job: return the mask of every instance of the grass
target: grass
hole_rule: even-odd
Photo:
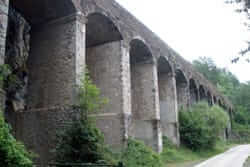
[[[161,155],[161,157],[163,161],[167,166],[168,167],[189,167],[190,165],[194,165],[194,163],[196,164],[203,160],[207,159],[213,156],[221,153],[224,152],[233,146],[235,145],[233,144],[222,141],[218,141],[216,144],[215,148],[214,148],[210,150],[196,151],[196,152],[189,149],[184,146],[177,147],[172,144],[166,139],[164,139],[164,149]]]
[[[244,166],[245,167],[250,167],[250,157],[247,157],[249,158],[245,161]]]

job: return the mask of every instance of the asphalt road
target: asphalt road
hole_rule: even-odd
[[[245,161],[250,155],[250,145],[241,145],[233,148],[224,153],[220,154],[205,161],[200,164],[195,166],[196,167],[243,167],[243,165]]]

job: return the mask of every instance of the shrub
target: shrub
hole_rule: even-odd
[[[158,154],[148,147],[142,142],[135,140],[129,139],[127,148],[125,149],[122,155],[122,161],[125,167],[163,167],[163,163],[162,163],[160,155]]]
[[[112,161],[108,153],[107,149],[104,145],[104,137],[100,130],[96,127],[96,123],[93,115],[90,115],[97,112],[101,109],[101,107],[108,101],[104,98],[100,97],[100,91],[92,82],[87,72],[86,75],[82,78],[80,87],[79,88],[79,95],[78,97],[79,101],[79,105],[74,107],[80,111],[80,119],[72,121],[67,128],[63,131],[59,132],[58,139],[58,143],[55,150],[56,154],[56,162],[63,163],[98,163],[98,161],[103,160]]]
[[[197,150],[213,148],[214,147],[219,136],[221,132],[223,132],[227,126],[229,122],[229,118],[227,114],[220,107],[216,106],[210,108],[207,103],[198,103],[193,106],[189,109],[185,110],[182,110],[179,115],[180,131],[180,138],[182,143],[188,147],[193,150]]]
[[[5,167],[32,167],[32,161],[31,159],[32,157],[30,153],[26,151],[24,145],[19,142],[16,141],[14,137],[10,134],[10,130],[9,126],[5,123],[3,115],[1,111],[0,112],[0,166]]]
[[[3,88],[4,84],[4,83],[7,79],[7,78],[11,73],[11,71],[8,65],[4,64],[5,65],[0,65],[0,88]]]

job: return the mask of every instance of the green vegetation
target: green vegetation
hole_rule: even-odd
[[[3,88],[4,84],[4,83],[7,79],[7,78],[11,73],[10,69],[9,71],[9,66],[5,64],[4,65],[0,65],[0,88]]]
[[[213,148],[206,150],[198,151],[194,151],[190,149],[183,145],[182,145],[179,147],[171,143],[171,142],[168,138],[164,137],[163,139],[164,147],[163,151],[161,155],[164,164],[167,164],[167,166],[171,164],[177,164],[186,162],[195,161],[204,160],[215,155],[223,152],[232,147],[232,145],[221,140],[218,140]]]
[[[245,143],[250,141],[250,86],[250,82],[242,83],[240,83],[236,76],[234,76],[231,72],[226,69],[218,68],[215,64],[211,58],[208,58],[204,57],[194,61],[193,64],[194,68],[200,72],[209,80],[216,85],[216,86],[220,92],[230,99],[234,106],[232,125],[232,131],[233,133],[231,137],[234,142],[241,142]]]
[[[32,159],[33,155],[26,150],[23,144],[17,141],[11,134],[11,130],[9,126],[5,121],[4,118],[3,113],[0,108],[0,166],[9,167],[32,167],[33,165]],[[4,85],[7,78],[11,76],[11,71],[10,71],[8,66],[6,65],[1,65],[0,68],[0,91]],[[1,109],[3,107],[1,106],[0,106]]]
[[[0,112],[0,166],[7,167],[32,167],[32,155],[28,152],[26,150],[23,144],[20,143],[16,141],[14,137],[10,134],[10,129],[6,122],[5,124],[4,118],[2,112]]]
[[[156,153],[150,148],[144,145],[144,143],[136,140],[129,139],[128,141],[128,145],[127,147],[122,154],[122,162],[124,163],[125,167],[163,167],[163,164],[160,155]]]
[[[82,83],[79,88],[79,106],[74,107],[80,111],[80,119],[76,120],[73,120],[65,130],[59,133],[58,140],[58,144],[55,150],[56,156],[56,162],[61,163],[97,163],[117,165],[123,163],[125,167],[161,167],[164,165],[161,161],[160,155],[156,153],[150,148],[144,145],[142,142],[131,139],[129,139],[127,147],[118,153],[113,153],[104,143],[104,139],[103,135],[100,131],[96,126],[95,118],[93,114],[98,112],[107,103],[107,99],[100,97],[100,91],[92,82],[88,74],[86,74],[82,80]]]
[[[215,146],[216,142],[219,138],[220,134],[224,132],[229,122],[229,117],[225,111],[219,107],[217,106],[210,107],[209,108],[208,103],[203,102],[205,103],[198,103],[189,108],[190,109],[183,110],[180,112],[179,117],[180,131],[180,135],[181,143],[183,144],[190,149],[196,151],[201,150],[205,150],[213,148]]]
[[[76,109],[80,111],[80,119],[74,120],[70,123],[68,128],[58,134],[58,144],[55,150],[56,154],[56,162],[63,163],[98,163],[100,160],[103,163],[113,163],[113,160],[109,158],[107,149],[104,144],[104,137],[100,130],[96,126],[95,118],[91,114],[97,113],[105,104],[107,100],[105,98],[101,98],[100,94],[100,90],[93,84],[88,74],[88,72],[81,80],[82,84],[79,87],[79,97],[78,106],[75,106]]]
[[[250,167],[250,157],[248,157],[248,159],[244,162],[244,166],[242,167]]]

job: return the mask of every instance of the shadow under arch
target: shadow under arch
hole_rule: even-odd
[[[211,91],[207,91],[207,101],[209,106],[212,106],[213,104],[213,97],[210,92]]]
[[[199,98],[199,93],[197,85],[194,79],[192,77],[189,81],[189,85],[190,97],[190,105],[192,105],[198,102]]]
[[[10,6],[14,8],[23,15],[28,22],[32,25],[35,25],[45,23],[51,20],[52,20],[66,16],[68,16],[72,14],[77,12],[77,10],[72,0],[21,0],[23,1],[17,0],[10,0]]]
[[[123,40],[123,38],[120,32],[116,26],[112,21],[111,19],[110,19],[106,16],[100,13],[90,13],[87,17],[88,23],[87,21],[86,34],[86,44],[87,48],[92,47],[99,45],[103,45],[103,44],[112,42],[117,41]]]
[[[176,85],[177,95],[177,99],[179,109],[180,107],[184,107],[185,108],[188,104],[188,82],[187,78],[184,73],[181,69],[177,69],[175,72]]]
[[[213,96],[213,100],[215,105],[218,105],[217,98],[216,96]]]
[[[199,95],[200,99],[198,100],[203,101],[207,101],[207,97],[205,89],[203,85],[200,85],[199,88]]]

